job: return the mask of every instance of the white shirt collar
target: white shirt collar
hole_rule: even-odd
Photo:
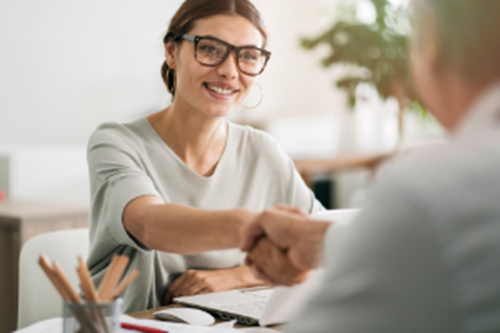
[[[454,137],[459,138],[466,136],[473,135],[482,130],[496,127],[500,125],[500,81],[498,81],[490,86],[472,105],[472,106],[457,130]]]

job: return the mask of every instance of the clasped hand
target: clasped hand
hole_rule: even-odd
[[[262,281],[270,286],[283,285],[290,286],[304,281],[311,270],[318,266],[322,253],[325,233],[331,222],[312,221],[304,212],[299,209],[286,206],[277,206],[256,215],[246,227],[244,231],[241,249],[248,252],[245,261],[248,267],[242,266],[224,270],[189,270],[176,279],[165,292],[162,304],[169,304],[173,297],[220,291],[260,285]],[[253,272],[254,278],[249,270]]]
[[[311,220],[304,212],[299,209],[286,206],[277,206],[261,213],[246,229],[241,249],[248,252],[245,262],[257,277],[263,280],[269,286],[282,285],[290,286],[304,281],[312,269],[316,268],[320,260],[322,253],[325,233],[331,223]]]

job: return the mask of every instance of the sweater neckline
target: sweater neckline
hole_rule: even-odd
[[[146,117],[140,118],[145,124],[153,137],[163,149],[165,149],[180,166],[195,177],[199,179],[207,181],[215,178],[219,171],[225,163],[227,152],[231,149],[233,138],[233,130],[231,122],[226,120],[227,130],[227,134],[226,143],[223,151],[220,158],[216,164],[214,172],[209,176],[204,176],[199,174],[189,167],[169,146],[161,137]]]

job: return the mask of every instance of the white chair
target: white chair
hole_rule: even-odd
[[[45,233],[36,236],[27,241],[21,250],[19,268],[19,296],[18,319],[18,329],[28,326],[34,323],[45,319],[62,316],[62,299],[45,274],[38,264],[39,255],[43,253],[47,255],[50,259],[59,263],[63,269],[73,287],[78,290],[79,280],[76,271],[78,264],[77,256],[82,256],[86,261],[89,250],[89,238],[88,229],[72,229]]]

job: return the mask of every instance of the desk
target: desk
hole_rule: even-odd
[[[88,228],[88,207],[63,204],[35,203],[12,201],[0,202],[0,333],[9,333],[16,329],[17,323],[18,293],[18,267],[20,251],[25,242],[34,236],[45,232],[73,228]]]
[[[380,153],[382,154],[364,155],[349,155],[320,159],[298,159],[294,160],[295,166],[308,186],[311,186],[314,174],[319,173],[333,173],[350,169],[364,168],[374,172],[381,162],[382,162],[393,155],[389,153]]]
[[[153,315],[154,312],[163,309],[174,307],[182,307],[181,305],[175,304],[171,304],[173,305],[164,306],[159,308],[146,310],[138,312],[127,314],[130,316],[137,319],[156,319]],[[275,330],[277,330],[277,332],[284,332],[284,327],[283,325],[280,325],[276,326],[268,327]],[[250,326],[239,325],[241,324],[237,324],[236,323],[235,328],[247,328]],[[222,322],[220,319],[216,318],[216,323],[218,323]]]

